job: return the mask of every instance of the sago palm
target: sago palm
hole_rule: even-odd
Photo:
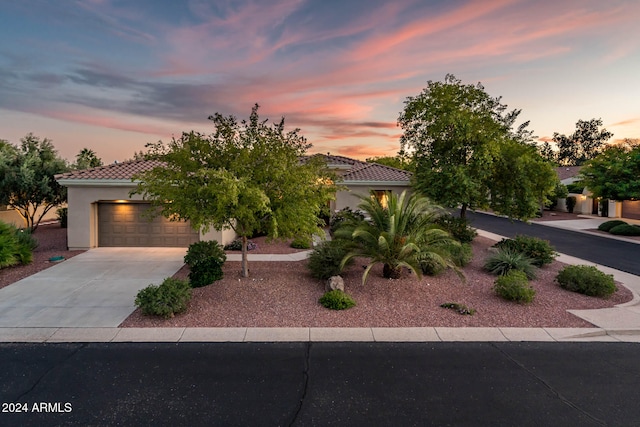
[[[364,284],[372,266],[383,263],[383,277],[388,278],[399,278],[404,267],[421,277],[421,271],[418,255],[436,246],[452,240],[449,234],[433,225],[435,220],[443,210],[424,197],[414,194],[408,198],[405,191],[399,196],[390,192],[386,193],[386,207],[372,192],[370,197],[362,197],[358,208],[364,212],[367,218],[358,225],[339,229],[336,233],[337,237],[353,239],[354,247],[342,260],[342,266],[355,257],[364,257],[369,259],[369,263],[366,267],[362,279]]]

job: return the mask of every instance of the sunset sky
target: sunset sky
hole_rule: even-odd
[[[359,158],[397,153],[401,131],[396,122],[406,97],[418,94],[429,80],[440,81],[450,72],[465,83],[482,82],[490,96],[499,96],[511,108],[522,109],[521,120],[531,120],[530,128],[543,140],[557,132],[570,134],[578,119],[601,118],[615,139],[640,138],[640,0],[567,0],[387,1],[365,0],[184,0],[103,0],[73,1],[19,0],[0,4],[0,138],[15,143],[28,132],[51,139],[61,155],[70,161],[83,146],[94,150],[106,163],[129,158],[147,142],[165,141],[186,131],[212,132],[208,116],[216,112],[247,118],[254,103],[260,103],[260,116],[277,121],[284,115],[288,128],[299,127],[317,152],[329,152]]]

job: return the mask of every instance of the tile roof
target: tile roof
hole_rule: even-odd
[[[580,166],[566,166],[564,167],[558,167],[556,168],[556,172],[558,176],[561,181],[565,179],[574,177],[578,175],[582,167]]]
[[[136,173],[147,171],[157,166],[161,166],[163,162],[152,160],[136,160],[120,163],[115,163],[104,166],[82,170],[73,171],[54,176],[57,180],[61,179],[82,180],[131,180]]]
[[[351,181],[404,182],[408,182],[411,176],[410,172],[393,168],[375,163],[368,163],[342,156],[326,155],[328,166],[350,166],[351,168],[342,177],[345,183]],[[121,163],[116,163],[104,166],[83,170],[74,171],[54,176],[58,180],[74,180],[83,181],[98,180],[102,181],[107,180],[131,180],[136,173],[143,172],[162,165],[162,162],[153,160],[137,160]]]
[[[353,166],[353,168],[342,176],[344,182],[353,181],[409,181],[411,177],[411,172],[406,171],[383,165],[376,163],[371,163],[359,162]]]

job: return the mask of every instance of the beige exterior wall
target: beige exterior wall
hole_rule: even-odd
[[[5,223],[12,224],[18,228],[22,228],[26,227],[26,221],[22,217],[16,210],[11,208],[7,208],[7,210],[0,210],[0,221]],[[42,218],[41,223],[57,220],[57,209],[58,208],[54,207],[46,213],[44,217]],[[38,215],[42,212],[43,208],[39,208],[39,210],[35,213]]]
[[[68,190],[68,225],[67,232],[69,250],[95,248],[98,244],[98,218],[97,207],[99,201],[130,200],[142,200],[141,195],[134,195],[130,197],[129,192],[135,187],[116,186],[112,187],[104,186],[80,186],[76,187],[70,186]],[[234,230],[213,230],[207,233],[200,232],[200,240],[216,240],[222,244],[227,244],[235,238]]]
[[[340,191],[336,193],[335,207],[334,212],[348,207],[355,210],[360,202],[359,196],[367,196],[371,190],[390,190],[394,193],[399,194],[406,190],[410,191],[410,187],[407,185],[401,185],[391,186],[388,184],[381,183],[380,185],[372,184],[347,184],[347,191]]]

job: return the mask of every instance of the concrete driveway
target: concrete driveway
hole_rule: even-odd
[[[134,300],[137,292],[150,284],[160,284],[164,278],[171,276],[182,267],[186,248],[97,248],[88,251],[13,284],[0,290],[0,327],[116,327],[135,310]]]

